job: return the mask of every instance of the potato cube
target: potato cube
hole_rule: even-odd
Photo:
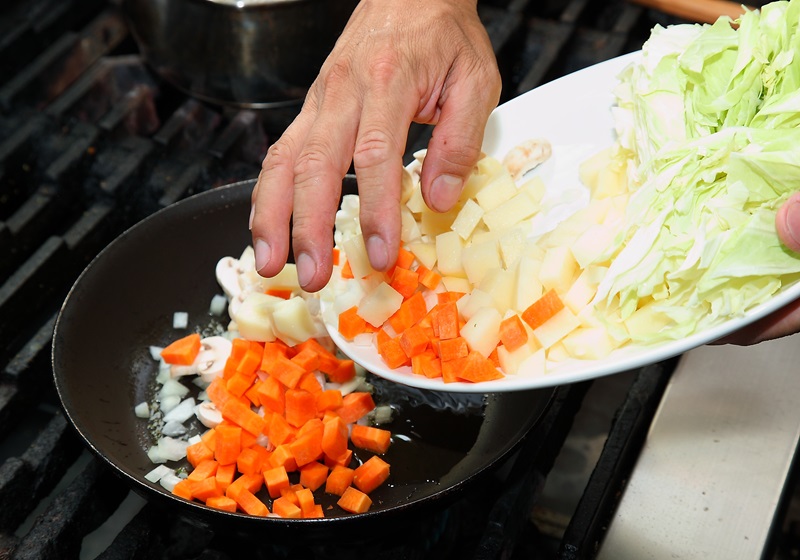
[[[467,199],[452,224],[451,229],[459,234],[460,237],[465,241],[469,239],[473,231],[484,215],[484,210],[475,202],[471,199]]]
[[[523,311],[542,296],[543,292],[543,288],[539,278],[539,273],[541,266],[541,261],[536,260],[527,256],[522,256],[519,261],[516,267],[516,288],[512,306],[516,311]]]
[[[457,307],[461,316],[465,319],[469,319],[482,308],[487,307],[494,307],[494,300],[491,294],[478,288],[475,288],[457,301]]]
[[[424,235],[437,236],[442,233],[451,231],[450,227],[453,222],[460,211],[460,206],[457,206],[447,212],[441,213],[427,209],[421,213],[421,218],[419,224],[420,232]]]
[[[507,230],[537,213],[540,209],[539,205],[535,202],[525,192],[520,192],[508,200],[485,213],[482,219],[484,223],[490,231],[496,231]]]
[[[286,300],[281,299],[272,306],[272,316],[274,323],[276,337],[289,345],[294,345],[320,335],[323,328],[313,318],[305,301],[302,297],[296,296]]]
[[[543,348],[547,349],[561,340],[568,334],[580,325],[580,321],[569,308],[565,307],[540,326],[533,330],[534,335]]]
[[[523,253],[527,242],[526,237],[521,227],[517,227],[506,232],[499,238],[498,242],[500,250],[500,254],[505,268],[510,269],[517,261]]]
[[[610,336],[605,328],[599,327],[578,327],[563,338],[561,342],[571,357],[578,359],[599,359],[608,355],[616,347],[616,343]]]
[[[604,224],[593,224],[588,227],[576,240],[570,247],[573,256],[577,263],[581,268],[585,268],[592,264],[603,264],[609,259],[608,251],[619,232],[616,229]]]
[[[518,193],[515,182],[509,173],[504,169],[502,173],[496,176],[484,186],[481,190],[476,193],[475,198],[479,205],[487,212],[499,206]]]
[[[477,351],[485,357],[488,357],[495,348],[499,342],[499,330],[502,317],[500,313],[494,307],[484,307],[479,310],[465,323],[460,332],[461,336],[466,340],[471,349]]]
[[[560,293],[566,292],[569,288],[578,269],[578,265],[570,250],[567,246],[547,248],[539,273],[539,279],[545,290],[554,289]]]
[[[501,313],[505,313],[509,309],[513,308],[516,289],[516,275],[514,271],[510,271],[500,268],[494,268],[487,273],[481,281],[479,285],[480,289],[492,295],[494,301],[494,305]]]
[[[419,228],[419,225],[416,221],[412,213],[406,208],[401,207],[401,240],[406,243],[414,242],[421,237],[421,232]]]
[[[419,241],[410,243],[409,242],[408,249],[422,265],[432,270],[436,264],[437,257],[435,244],[431,242]]]
[[[468,280],[475,285],[479,284],[484,277],[489,271],[502,268],[502,263],[497,244],[494,241],[469,245],[462,249],[462,265]]]
[[[462,263],[462,257],[463,243],[459,235],[453,231],[447,231],[436,236],[435,241],[438,269],[443,276],[461,276],[465,275]]]
[[[374,327],[379,327],[384,324],[386,320],[398,310],[403,301],[403,296],[386,283],[382,281],[378,286],[364,297],[359,305],[357,314]]]
[[[473,286],[466,278],[451,276],[443,276],[441,282],[447,291],[467,294],[473,290]]]
[[[596,293],[597,287],[608,268],[596,266],[592,266],[582,271],[569,289],[562,297],[564,304],[577,314],[588,305]]]
[[[362,278],[371,274],[376,271],[371,265],[368,257],[363,236],[359,234],[343,241],[342,245],[346,258],[350,265],[354,278]]]
[[[247,339],[261,342],[274,341],[276,337],[272,314],[273,306],[284,299],[258,292],[252,292],[246,296],[239,305],[230,308],[232,319],[236,322],[240,334]]]

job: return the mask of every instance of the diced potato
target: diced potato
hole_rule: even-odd
[[[441,281],[446,290],[452,292],[465,293],[463,294],[469,293],[473,288],[469,281],[465,278],[461,277],[447,276],[443,276]]]
[[[601,171],[607,168],[610,162],[614,148],[610,147],[598,152],[582,162],[579,166],[578,172],[580,181],[592,191],[597,187],[599,180],[598,178]]]
[[[484,214],[484,210],[475,202],[471,199],[467,199],[450,228],[458,234],[465,241],[469,239],[476,226],[477,226]]]
[[[506,232],[498,239],[500,254],[505,268],[510,269],[518,260],[524,251],[527,240],[522,228],[518,227]]]
[[[248,339],[261,342],[274,341],[276,336],[272,314],[274,304],[285,300],[281,298],[258,292],[252,292],[246,296],[242,302],[235,308],[235,312],[231,318],[235,321],[242,336]]]
[[[535,352],[532,348],[526,344],[512,351],[510,351],[502,345],[497,347],[497,354],[501,369],[507,374],[516,374],[521,363],[531,356]]]
[[[435,237],[443,233],[451,231],[450,227],[456,217],[460,211],[460,206],[458,205],[448,212],[440,213],[426,208],[421,214],[421,218],[419,224],[420,232],[424,235],[428,235]]]
[[[606,256],[609,248],[617,235],[617,231],[613,228],[604,224],[593,224],[588,227],[576,240],[570,247],[573,256],[580,267],[585,268],[592,264],[602,264],[608,260]]]
[[[565,347],[560,341],[546,349],[546,357],[548,361],[555,362],[561,362],[570,359],[571,357],[569,353]]]
[[[357,315],[362,318],[374,327],[379,327],[400,308],[403,301],[403,296],[385,282],[381,282],[375,289],[365,295],[358,307]]]
[[[518,311],[523,311],[542,296],[543,292],[543,287],[538,277],[542,262],[526,256],[522,256],[519,261],[516,267],[516,288],[512,307]]]
[[[410,210],[401,206],[401,240],[406,243],[417,241],[421,237],[421,233],[419,226]]]
[[[287,300],[279,299],[272,307],[272,316],[274,324],[275,334],[282,341],[290,345],[294,345],[320,335],[320,327],[314,320],[305,301],[302,297],[296,296]]]
[[[580,325],[580,321],[570,309],[565,307],[543,324],[533,330],[534,335],[543,348],[547,349],[558,342]]]
[[[462,257],[463,243],[459,235],[453,231],[447,231],[436,236],[435,241],[438,268],[441,274],[445,276],[462,276],[465,274],[462,263]]]
[[[482,219],[490,231],[497,231],[506,230],[516,225],[520,222],[534,215],[540,208],[538,204],[532,200],[530,196],[523,192],[519,192],[506,201],[498,205],[491,210],[487,210]]]
[[[561,342],[571,357],[578,359],[599,359],[608,355],[616,347],[616,343],[610,336],[605,328],[599,327],[578,327],[563,338]]]
[[[488,272],[481,281],[479,285],[480,289],[492,295],[494,305],[501,313],[505,313],[509,309],[513,308],[514,302],[514,296],[516,292],[516,281],[517,277],[514,270],[510,271],[500,268],[495,268]]]
[[[657,304],[653,303],[649,303],[641,307],[624,320],[624,324],[632,340],[637,340],[637,338],[646,338],[651,336],[672,325],[674,321],[665,314],[657,309]]]
[[[466,246],[462,250],[462,266],[468,280],[475,285],[479,284],[486,274],[491,271],[502,267],[502,262],[497,244],[493,242],[478,243]]]
[[[355,278],[360,278],[365,277],[375,272],[369,261],[363,236],[359,234],[348,239],[342,242],[342,248],[345,253],[346,258],[350,265],[353,274]]]
[[[479,310],[465,323],[460,332],[461,336],[466,340],[470,348],[480,353],[485,357],[489,356],[499,342],[499,329],[502,318],[501,313],[492,307],[484,307]]]
[[[436,252],[436,247],[434,243],[420,241],[418,242],[413,242],[408,244],[408,249],[422,265],[432,270],[436,264],[437,257]]]
[[[487,212],[499,206],[517,194],[517,187],[511,175],[504,168],[503,172],[492,178],[481,190],[476,193],[475,198],[479,205]]]
[[[425,211],[429,211],[429,210],[425,202],[420,189],[414,189],[410,195],[409,199],[406,203],[407,208],[414,214],[420,214]]]
[[[269,278],[262,278],[261,281],[262,285],[265,289],[269,288],[274,289],[286,289],[296,292],[301,290],[297,277],[296,265],[293,263],[287,263],[283,268],[276,276]]]
[[[566,292],[569,288],[578,269],[578,266],[568,246],[561,246],[547,249],[539,271],[539,279],[545,290],[554,289],[560,293]]]
[[[597,288],[603,276],[607,271],[607,267],[591,266],[581,272],[567,292],[561,297],[562,301],[575,313],[577,314],[588,305],[596,293]]]
[[[534,176],[523,183],[519,188],[519,190],[525,193],[530,197],[532,201],[538,205],[540,205],[546,193],[546,186],[540,176]]]
[[[479,309],[486,307],[494,307],[494,300],[491,294],[478,288],[475,288],[457,301],[457,307],[461,316],[467,319],[471,318]]]

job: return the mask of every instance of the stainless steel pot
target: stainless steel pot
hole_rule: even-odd
[[[132,33],[146,61],[162,78],[198,98],[211,102],[253,108],[266,108],[294,104],[303,98],[355,7],[356,0],[124,0],[122,6],[130,24]]]

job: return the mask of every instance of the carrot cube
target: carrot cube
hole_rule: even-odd
[[[372,501],[366,494],[352,487],[348,487],[337,502],[337,505],[346,511],[353,513],[365,513],[371,507]]]
[[[354,470],[348,467],[342,466],[336,466],[331,471],[325,483],[325,492],[327,493],[341,496],[352,483],[354,475]]]
[[[532,329],[536,329],[565,307],[563,302],[554,290],[550,289],[537,300],[528,307],[522,314],[522,318]]]
[[[309,489],[314,491],[321,487],[327,480],[329,470],[327,466],[322,463],[315,461],[302,466],[299,470],[300,474],[300,484]]]

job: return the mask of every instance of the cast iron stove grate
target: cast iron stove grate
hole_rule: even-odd
[[[97,253],[126,228],[160,208],[199,191],[256,176],[267,145],[281,133],[298,108],[264,112],[222,108],[201,103],[165,85],[143,64],[115,2],[99,0],[16,0],[0,6],[0,341],[0,513],[0,558],[233,558],[243,547],[256,557],[314,558],[353,557],[397,558],[462,557],[493,558],[591,558],[638,450],[673,364],[661,364],[633,374],[621,399],[610,406],[606,443],[570,520],[554,537],[530,521],[554,464],[584,404],[596,398],[596,387],[588,382],[559,388],[553,405],[501,472],[482,482],[457,503],[391,538],[370,540],[340,549],[334,545],[265,548],[251,535],[228,540],[227,535],[170,515],[149,504],[121,523],[98,556],[83,543],[130,498],[127,486],[85,450],[61,413],[51,379],[50,340],[59,306],[78,274]],[[504,100],[566,73],[639,48],[653,23],[646,12],[621,0],[528,1],[494,0],[478,5],[496,50],[504,81]],[[415,126],[409,139],[408,156],[426,144],[430,129]]]

